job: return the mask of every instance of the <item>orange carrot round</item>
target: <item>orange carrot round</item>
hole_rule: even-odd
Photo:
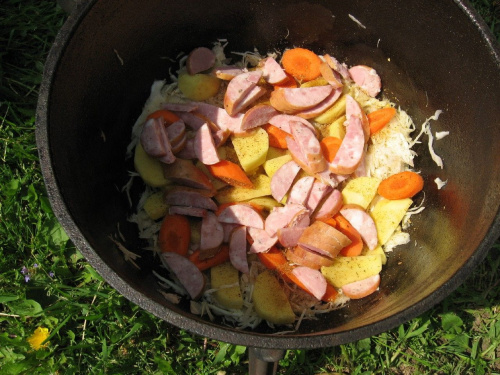
[[[249,188],[253,188],[253,183],[248,177],[240,166],[234,163],[227,160],[222,160],[217,163],[212,165],[205,165],[209,171],[214,177],[218,178],[232,186],[237,186]]]
[[[392,107],[386,107],[388,108],[383,108],[370,113],[367,115],[369,122],[370,129],[370,133],[373,134],[379,131],[390,122],[390,120],[394,117],[396,113],[396,109]]]
[[[177,116],[177,115],[170,111],[166,110],[158,110],[148,115],[147,120],[151,119],[152,118],[162,118],[165,122],[168,126],[169,125],[181,119]]]
[[[282,58],[282,63],[284,70],[298,80],[302,82],[310,81],[320,76],[320,68],[322,61],[314,52],[303,48],[293,48],[285,51]]]
[[[223,244],[220,249],[218,253],[211,257],[201,260],[199,259],[200,255],[200,250],[197,250],[190,255],[189,258],[196,266],[200,271],[204,271],[215,266],[223,263],[229,260],[229,245]]]
[[[320,143],[321,148],[323,155],[328,162],[332,162],[334,159],[336,154],[340,147],[342,143],[342,139],[341,139],[337,137],[330,136],[322,139]]]
[[[340,255],[345,256],[357,256],[361,254],[363,247],[363,242],[361,236],[357,230],[350,224],[348,220],[344,218],[341,214],[336,214],[334,217],[336,224],[335,228],[341,232],[345,235],[351,240],[351,244],[345,247],[340,251]]]
[[[187,255],[190,241],[191,231],[190,225],[188,219],[182,215],[175,214],[171,215],[166,215],[163,219],[158,238],[158,242],[161,252],[173,252],[185,256]]]
[[[417,173],[410,171],[404,171],[391,176],[381,182],[378,188],[378,194],[387,199],[394,200],[407,198],[411,198],[423,189],[424,183],[423,178]]]
[[[268,133],[269,139],[269,146],[274,147],[282,149],[286,149],[288,148],[286,140],[286,137],[291,137],[291,135],[277,127],[270,124],[266,124],[261,127]]]

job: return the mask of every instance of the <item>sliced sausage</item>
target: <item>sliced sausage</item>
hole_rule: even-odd
[[[180,282],[181,284],[186,290],[192,299],[196,299],[201,296],[205,286],[205,279],[201,271],[187,258],[174,252],[163,252],[160,256],[163,263],[176,277]]]
[[[200,115],[204,117],[214,124],[219,128],[223,130],[228,130],[232,132],[240,131],[243,114],[237,114],[233,116],[228,115],[225,109],[206,103],[199,102],[195,102],[197,107],[194,113]]]
[[[323,297],[326,292],[327,286],[327,282],[325,278],[320,271],[304,266],[300,266],[296,267],[292,270],[292,273],[306,288],[315,298],[319,300]]]
[[[278,110],[287,113],[292,113],[302,111],[313,107],[319,104],[330,94],[333,89],[333,87],[329,85],[325,86],[302,87],[296,88],[282,88],[275,90],[271,93],[270,100],[271,105]]]
[[[241,272],[247,274],[249,273],[249,269],[247,257],[247,247],[246,232],[247,230],[245,226],[239,226],[233,230],[230,237],[229,246],[229,255],[230,261],[234,268],[235,268]]]
[[[203,189],[213,192],[214,189],[212,184],[206,174],[195,166],[191,160],[177,158],[174,163],[163,166],[164,177],[178,184],[199,189]]]
[[[181,118],[180,120],[174,122],[166,127],[166,130],[170,143],[173,144],[177,143],[184,135],[185,137],[185,129],[186,127],[184,122]]]
[[[352,299],[359,299],[367,296],[371,294],[377,290],[380,284],[380,276],[381,275],[377,274],[362,280],[347,284],[342,287],[342,292],[348,297]]]
[[[280,202],[286,194],[292,185],[294,180],[296,176],[300,170],[300,166],[293,161],[289,161],[280,167],[272,177],[270,185],[271,190],[271,194],[276,201]]]
[[[198,158],[203,164],[208,165],[212,165],[217,163],[220,161],[211,131],[207,124],[204,124],[196,133],[194,140],[194,150]]]
[[[266,252],[273,246],[277,243],[278,239],[277,235],[271,236],[265,231],[266,230],[249,227],[247,229],[248,234],[252,240],[252,242],[249,251],[251,253],[259,253]]]
[[[165,200],[167,204],[172,205],[186,206],[191,207],[195,207],[213,211],[217,210],[217,206],[210,196],[205,193],[201,190],[195,189],[191,189],[186,187],[174,188],[168,191],[165,196]]]
[[[222,226],[214,212],[207,211],[206,215],[202,218],[201,225],[200,251],[203,251],[218,248],[223,243],[224,234]]]
[[[140,141],[143,148],[146,153],[151,156],[160,159],[163,163],[169,164],[175,161],[175,157],[172,151],[170,141],[169,141],[167,132],[162,119],[158,118],[151,118],[144,125],[140,137]]]
[[[212,133],[212,135],[214,142],[215,147],[218,148],[223,145],[224,145],[227,140],[231,134],[231,132],[227,130],[224,130],[220,129]]]
[[[308,162],[303,154],[301,149],[299,145],[295,140],[293,137],[286,137],[286,141],[288,150],[289,150],[293,160],[296,164],[306,172],[309,174],[313,175],[314,173],[311,169]]]
[[[320,205],[317,210],[312,215],[313,219],[322,220],[326,220],[332,217],[337,213],[338,213],[342,206],[343,202],[342,195],[339,190],[335,189],[320,203]]]
[[[340,75],[336,72],[325,62],[323,62],[320,66],[320,72],[322,77],[335,89],[342,88],[343,86],[342,82],[341,81]]]
[[[186,67],[189,74],[192,75],[205,71],[213,67],[215,63],[216,58],[215,54],[212,50],[205,47],[199,47],[191,51],[186,61]]]
[[[308,198],[304,205],[308,208],[311,213],[315,211],[321,201],[331,192],[332,188],[328,185],[319,180],[315,179]]]
[[[354,172],[364,156],[364,151],[365,137],[363,128],[360,117],[350,116],[348,120],[349,124],[347,127],[345,136],[337,153],[333,161],[329,165],[329,169],[333,172],[339,174],[350,174]]]
[[[173,112],[192,112],[198,108],[198,106],[196,102],[192,102],[190,103],[167,103],[163,104],[162,108]]]
[[[287,203],[292,203],[304,205],[308,199],[314,182],[315,178],[311,176],[307,176],[299,179],[292,187],[288,196]]]
[[[185,125],[192,129],[193,130],[198,130],[202,125],[206,123],[205,119],[202,118],[194,113],[190,112],[177,112],[173,111],[180,119],[184,121]]]
[[[342,89],[340,88],[338,89],[334,89],[330,95],[327,98],[317,105],[309,109],[296,113],[296,116],[306,119],[314,118],[314,117],[318,116],[334,105],[342,93]]]
[[[231,80],[238,75],[243,73],[246,72],[242,69],[235,66],[222,66],[215,69],[214,70],[213,74],[218,78],[229,81]]]
[[[321,172],[327,169],[327,162],[323,155],[323,153],[319,141],[311,130],[300,122],[296,122],[292,121],[291,126],[291,133],[295,140],[299,146],[304,159],[312,172],[315,173]]]
[[[230,205],[222,210],[218,216],[218,220],[223,223],[227,223],[243,225],[249,227],[254,227],[260,229],[264,229],[264,220],[262,217],[252,206],[244,204],[233,204],[235,205]]]
[[[179,138],[174,142],[171,143],[171,147],[172,151],[177,158],[177,156],[178,152],[180,151],[184,148],[187,141],[187,137],[186,134],[183,134],[181,138]]]
[[[263,77],[269,84],[274,85],[282,82],[288,78],[284,70],[280,65],[273,57],[268,57],[262,60],[261,60],[258,66],[263,72]]]
[[[288,248],[285,254],[286,258],[292,263],[312,268],[313,269],[318,269],[323,266],[327,267],[332,265],[335,262],[332,258],[324,256],[312,251],[298,245],[298,246]]]
[[[277,232],[277,236],[278,240],[282,246],[286,248],[293,247],[297,246],[298,241],[300,237],[306,228],[307,227],[286,227],[284,228],[279,228]]]
[[[177,158],[188,160],[196,159],[197,158],[196,154],[194,150],[194,138],[187,138],[187,136],[184,145],[185,146],[181,149],[175,154]]]
[[[299,245],[309,250],[330,258],[335,258],[342,249],[344,247],[350,244],[351,240],[336,229],[331,226],[320,221],[315,221],[304,231],[298,242]]]
[[[308,210],[304,209],[295,214],[295,215],[292,219],[287,226],[287,227],[294,228],[305,228],[309,226],[311,222],[310,218],[310,214]]]
[[[224,98],[224,107],[228,115],[232,115],[236,114],[235,109],[239,104],[252,89],[256,87],[257,84],[262,76],[262,71],[258,70],[254,71],[243,73],[233,78],[228,84]]]
[[[270,119],[280,113],[271,106],[266,104],[257,104],[246,112],[242,120],[241,129],[246,130],[254,128],[268,123]]]
[[[234,106],[234,110],[233,108],[234,113],[239,113],[252,104],[258,99],[267,93],[267,90],[263,87],[259,86],[255,86],[238,104]],[[243,129],[239,129],[240,132],[243,132]]]
[[[345,80],[349,80],[351,79],[349,71],[346,65],[344,64],[339,63],[337,59],[327,54],[323,56],[325,61],[332,69],[340,74]]]
[[[239,224],[223,223],[221,223],[224,233],[224,237],[223,242],[225,243],[229,243],[232,231],[236,228],[240,226]]]
[[[267,233],[271,236],[275,236],[278,229],[286,227],[290,224],[297,214],[307,209],[304,206],[296,204],[287,204],[282,207],[276,207],[270,212],[265,221],[265,229]]]
[[[354,205],[345,205],[340,211],[341,213],[349,222],[359,233],[361,237],[369,249],[372,250],[378,245],[378,240],[377,231],[375,223],[373,219],[362,207]]]
[[[350,75],[355,83],[360,86],[361,89],[366,92],[369,96],[373,97],[377,96],[381,89],[381,80],[375,69],[364,65],[358,65],[350,68],[349,71]]]
[[[361,121],[365,137],[365,142],[369,141],[370,134],[370,130],[369,121],[367,116],[357,101],[348,94],[346,97],[346,118],[348,119],[352,116],[358,117]]]
[[[349,176],[350,175],[338,175],[332,172],[328,169],[327,170],[315,174],[315,177],[319,179],[322,182],[334,188],[338,186],[341,182],[345,181]]]
[[[300,122],[311,130],[316,134],[316,130],[310,122],[303,118],[298,116],[293,115],[281,114],[272,117],[268,122],[272,125],[277,127],[287,133],[291,135],[291,129],[290,125],[292,121],[296,121]]]
[[[195,207],[183,206],[171,205],[169,208],[169,214],[178,214],[188,216],[204,218],[207,214],[207,210],[202,208]]]

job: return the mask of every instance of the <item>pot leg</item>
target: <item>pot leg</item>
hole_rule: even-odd
[[[278,365],[278,361],[284,357],[285,351],[280,349],[268,349],[249,347],[249,375],[272,375],[276,374]]]

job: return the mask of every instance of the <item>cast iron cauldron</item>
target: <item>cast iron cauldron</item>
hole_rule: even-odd
[[[485,25],[465,1],[440,0],[372,1],[368,0],[322,1],[261,0],[231,1],[99,0],[83,5],[69,18],[57,38],[48,58],[37,111],[37,139],[44,178],[55,213],[70,237],[91,264],[112,286],[129,299],[160,318],[196,334],[231,343],[267,349],[314,348],[346,343],[385,331],[424,312],[454,290],[483,258],[499,234],[500,172],[500,155],[497,151],[500,137],[500,52]],[[144,259],[140,271],[124,261],[107,236],[117,231],[117,222],[127,240],[126,247],[136,250],[141,246],[135,227],[125,220],[130,211],[126,197],[119,190],[128,180],[127,171],[133,168],[125,153],[132,125],[140,112],[153,80],[167,78],[172,62],[166,59],[199,46],[209,46],[218,38],[226,38],[229,42],[226,52],[251,50],[256,46],[260,52],[300,45],[320,53],[328,52],[350,65],[363,64],[375,67],[383,79],[383,93],[395,101],[412,116],[418,126],[440,108],[444,112],[432,126],[434,131],[450,131],[450,135],[435,144],[436,152],[443,157],[445,166],[442,170],[431,160],[425,142],[417,147],[416,165],[425,179],[425,210],[414,218],[410,233],[412,241],[391,254],[382,275],[380,291],[366,299],[351,302],[347,308],[303,323],[297,332],[281,336],[274,335],[264,324],[257,329],[240,331],[189,313],[188,303],[173,306],[159,294],[151,269],[156,266],[154,259]],[[438,189],[433,181],[437,177],[448,182],[444,189]],[[353,15],[364,27],[348,16]]]

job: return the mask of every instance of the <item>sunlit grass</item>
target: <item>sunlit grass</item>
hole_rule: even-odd
[[[248,369],[246,348],[191,335],[164,322],[131,303],[103,281],[72,244],[55,218],[47,198],[39,166],[34,134],[36,101],[45,59],[51,44],[66,16],[52,1],[25,1],[5,0],[0,5],[0,188],[0,374],[79,374],[83,373],[142,374],[214,374],[222,370],[229,374],[243,374]],[[498,241],[486,259],[458,290],[428,312],[390,331],[346,345],[314,350],[290,350],[280,362],[279,374],[349,373],[354,374],[500,374],[500,255]],[[498,39],[500,34],[498,1],[475,0],[475,4]],[[34,348],[28,341],[39,327],[48,329],[48,339]]]

